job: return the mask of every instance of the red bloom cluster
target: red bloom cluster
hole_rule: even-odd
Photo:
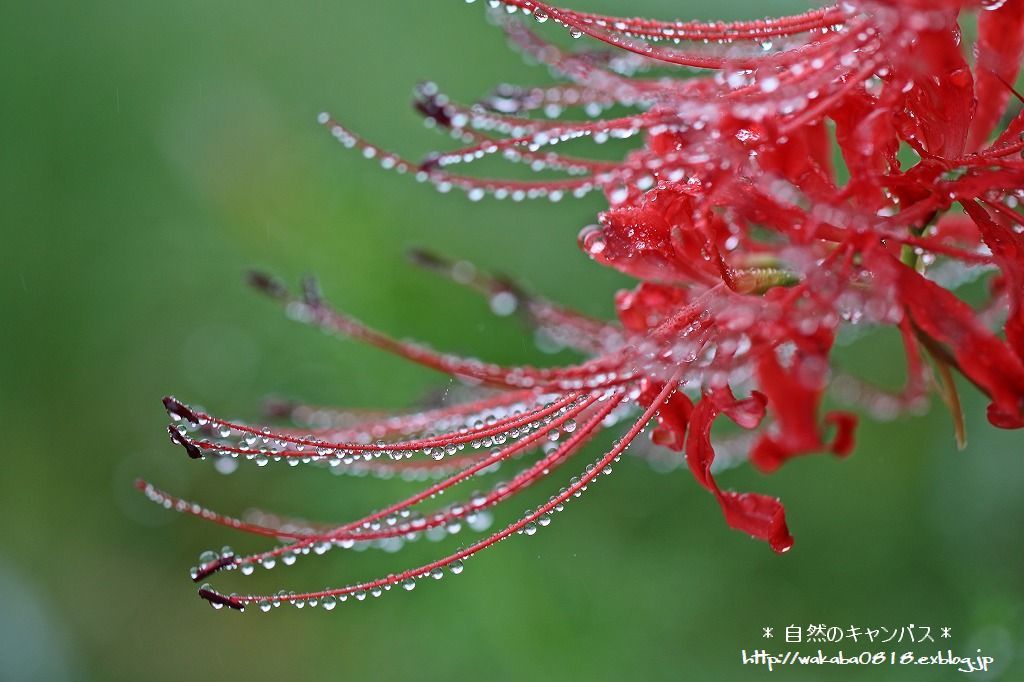
[[[492,507],[553,473],[599,431],[627,417],[631,424],[615,445],[544,503],[505,528],[434,562],[370,581],[305,594],[225,595],[204,584],[199,593],[215,606],[335,604],[461,570],[463,560],[513,534],[532,534],[610,468],[651,421],[653,443],[683,454],[693,476],[718,500],[727,523],[785,552],[792,544],[782,505],[772,496],[723,490],[717,482],[712,427],[721,414],[748,432],[749,458],[757,468],[771,472],[793,457],[822,452],[845,456],[854,448],[855,415],[821,410],[837,333],[851,325],[889,325],[899,330],[906,352],[907,385],[893,394],[847,379],[846,395],[883,417],[918,407],[935,384],[963,433],[952,372],[959,372],[989,398],[988,420],[1002,429],[1024,427],[1024,222],[1018,210],[1024,187],[1024,120],[1013,85],[1024,48],[1024,0],[856,0],[794,16],[737,23],[660,21],[588,14],[529,0],[490,0],[513,44],[569,82],[540,88],[502,87],[476,105],[459,106],[429,84],[420,86],[415,106],[432,125],[447,130],[464,145],[415,164],[368,143],[324,113],[320,119],[339,142],[392,169],[476,199],[559,198],[601,190],[611,206],[578,239],[589,257],[640,280],[616,299],[619,325],[589,319],[462,264],[419,252],[417,262],[485,293],[498,313],[518,309],[547,337],[590,356],[568,367],[500,366],[393,339],[329,307],[310,283],[297,296],[262,274],[252,280],[302,321],[368,343],[464,380],[481,394],[465,404],[396,416],[351,413],[302,405],[276,406],[295,426],[271,429],[222,419],[168,398],[170,436],[192,456],[320,464],[341,472],[437,478],[427,489],[361,518],[335,527],[263,515],[247,520],[228,517],[139,483],[152,500],[220,524],[285,543],[260,554],[205,553],[192,575],[198,581],[219,570],[290,564],[300,555],[361,545],[393,548],[406,541],[485,527]],[[416,507],[454,486],[520,461],[536,450],[541,454],[489,490],[422,514]],[[457,172],[456,167],[494,154],[536,170],[562,172],[563,180],[498,180]],[[617,163],[571,156],[555,148],[574,139],[633,138],[644,142]],[[568,51],[541,39],[513,15],[518,12],[612,46],[614,50]],[[976,310],[950,291],[966,280],[989,274],[988,300]],[[961,23],[978,37],[965,50]],[[675,66],[704,73],[666,76]]]

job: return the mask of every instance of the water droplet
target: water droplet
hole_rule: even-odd
[[[492,311],[495,315],[502,316],[508,316],[515,312],[518,304],[518,299],[513,293],[506,291],[501,291],[492,296],[489,303]]]
[[[579,233],[578,240],[580,246],[586,253],[592,257],[599,255],[605,250],[606,244],[603,230],[598,225],[591,225],[586,227]]]
[[[780,83],[778,78],[774,76],[767,76],[759,80],[759,86],[762,91],[766,93],[771,93],[778,89]]]

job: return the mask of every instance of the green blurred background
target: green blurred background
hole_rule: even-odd
[[[492,318],[484,301],[405,264],[404,249],[416,244],[516,276],[533,290],[592,314],[610,317],[613,292],[628,282],[588,261],[575,247],[576,232],[602,208],[602,199],[517,205],[441,195],[342,151],[313,120],[325,108],[372,139],[415,158],[452,142],[423,129],[407,103],[413,83],[431,77],[459,99],[471,101],[499,82],[548,83],[546,71],[523,64],[476,6],[453,0],[390,2],[96,2],[6,2],[0,32],[5,67],[0,186],[2,197],[0,407],[5,448],[0,484],[0,678],[5,680],[356,679],[763,679],[767,670],[740,666],[739,651],[764,646],[760,628],[812,623],[893,627],[912,623],[952,627],[954,651],[997,656],[996,678],[1024,679],[1021,530],[1023,523],[1021,436],[988,428],[981,399],[965,389],[970,448],[956,453],[948,415],[938,405],[926,416],[864,425],[853,458],[802,458],[769,478],[743,467],[722,475],[723,485],[781,495],[798,544],[783,557],[725,527],[716,504],[683,470],[661,475],[631,460],[534,538],[518,537],[469,562],[465,574],[372,602],[344,604],[333,612],[283,607],[269,615],[214,612],[198,599],[186,573],[199,551],[227,543],[244,550],[258,547],[230,533],[150,506],[130,486],[136,475],[234,514],[253,505],[319,519],[348,519],[408,490],[402,483],[333,477],[318,470],[245,467],[229,478],[168,444],[160,397],[169,392],[223,414],[255,419],[266,394],[343,405],[402,409],[449,385],[447,378],[289,322],[241,283],[243,271],[254,264],[289,278],[316,272],[330,298],[381,329],[502,362],[551,362],[513,320]],[[228,574],[217,582],[227,590],[316,588],[389,572],[455,547],[455,538],[442,546],[419,542],[399,554],[338,552],[247,579]],[[617,2],[576,0],[577,8],[669,16],[736,18],[801,9],[801,3]],[[840,364],[898,384],[900,356],[891,338],[878,335],[841,350]],[[950,670],[830,668],[774,672],[775,679],[955,679]],[[553,482],[498,514],[503,523],[563,483]]]

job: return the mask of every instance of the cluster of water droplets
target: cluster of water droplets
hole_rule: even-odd
[[[345,147],[358,149],[367,159],[379,159],[384,168],[413,173],[419,182],[430,182],[440,191],[462,190],[472,202],[488,197],[518,201],[545,198],[556,202],[567,196],[581,198],[596,190],[604,190],[613,204],[625,202],[631,191],[643,192],[652,186],[657,174],[681,177],[687,173],[686,162],[669,168],[658,155],[638,154],[629,160],[613,164],[569,157],[543,150],[587,137],[599,144],[613,138],[628,139],[650,129],[653,134],[697,129],[719,118],[724,107],[737,117],[758,121],[777,113],[793,117],[840,80],[866,54],[873,28],[861,29],[856,40],[839,59],[820,50],[777,68],[722,70],[723,85],[744,97],[730,102],[716,102],[713,95],[693,93],[673,79],[651,80],[639,89],[656,93],[649,97],[613,78],[599,79],[592,65],[583,69],[590,75],[571,87],[536,88],[525,92],[507,86],[481,103],[468,107],[457,106],[431,82],[417,88],[417,106],[431,124],[441,125],[466,142],[478,141],[460,150],[433,155],[421,164],[412,164],[365,141],[323,113],[319,119]],[[759,54],[785,50],[813,39],[813,35],[844,33],[846,16],[832,11],[784,21],[747,22],[737,25],[657,22],[607,18],[559,9],[549,11],[534,2],[488,2],[513,14],[519,11],[545,21],[549,16],[578,37],[583,26],[612,34],[612,43],[638,36],[649,42],[692,40],[730,45],[734,39],[758,45]],[[613,103],[629,106],[674,105],[676,119],[658,122],[655,130],[642,113],[634,120],[603,120],[562,123],[508,115],[539,108],[551,119],[561,115],[565,107],[583,104],[589,116],[596,116]],[[535,172],[550,170],[568,173],[566,179],[529,181],[499,180],[452,174],[448,169],[459,164],[468,164],[497,153],[513,163],[525,163]],[[563,60],[569,76],[583,68],[580,58],[548,55],[552,69]],[[518,35],[517,40],[536,57],[558,51]],[[712,155],[687,160],[688,164],[711,161]],[[791,45],[791,36],[803,32],[810,35]],[[481,137],[479,133],[507,135],[503,138]]]
[[[327,611],[333,610],[339,605],[350,601],[357,602],[378,598],[398,587],[407,592],[413,591],[420,581],[439,581],[447,575],[460,575],[464,570],[465,565],[463,559],[454,559],[442,566],[436,566],[424,572],[403,577],[392,575],[360,590],[358,586],[349,586],[344,588],[326,589],[322,593],[300,594],[294,591],[281,590],[270,597],[256,601],[256,611],[263,613],[267,613],[286,604],[298,609],[319,607]],[[223,608],[221,605],[211,602],[215,609]],[[203,589],[213,589],[208,585],[204,585]],[[237,598],[237,593],[230,596]]]
[[[513,444],[538,430],[547,429],[581,404],[582,398],[574,399],[557,406],[552,395],[541,395],[534,401],[493,407],[483,412],[438,419],[433,425],[437,430],[418,433],[414,441],[402,441],[390,443],[377,439],[369,449],[360,449],[371,444],[366,442],[348,445],[331,442],[311,433],[299,435],[289,432],[275,432],[265,427],[252,427],[202,416],[194,423],[173,412],[169,413],[176,422],[172,428],[202,453],[212,453],[221,458],[248,460],[263,468],[270,462],[286,462],[291,466],[313,464],[330,467],[340,473],[394,475],[396,469],[386,466],[376,468],[370,465],[379,459],[400,462],[419,454],[435,462],[456,456],[467,449],[474,451]],[[432,443],[421,447],[412,447],[405,444],[418,441]],[[212,436],[214,440],[196,439],[197,436]],[[431,467],[432,475],[439,475],[437,467]],[[538,418],[531,419],[530,415],[539,412]],[[509,423],[509,428],[502,428],[501,423]],[[410,469],[415,472],[429,471]]]
[[[436,543],[458,534],[465,528],[477,533],[486,532],[493,523],[493,514],[486,508],[465,512],[460,504],[453,504],[445,509],[426,515],[419,512],[402,509],[382,519],[364,522],[343,535],[339,533],[330,533],[287,545],[250,557],[238,558],[235,565],[242,576],[252,576],[259,567],[267,571],[295,565],[300,557],[322,556],[333,550],[348,550],[359,552],[375,549],[390,553],[397,553],[408,543],[416,542],[422,539]],[[364,535],[385,535],[367,540],[358,539]],[[315,529],[303,528],[303,532],[316,533]]]
[[[270,596],[256,600],[244,597],[237,593],[231,593],[227,598],[238,603],[238,610],[245,611],[247,604],[255,603],[254,612],[267,613],[286,604],[298,609],[318,607],[330,612],[339,605],[349,601],[358,602],[366,601],[367,597],[378,598],[391,591],[394,587],[399,586],[406,592],[413,591],[420,580],[440,581],[445,575],[460,575],[464,570],[465,565],[463,559],[454,559],[418,574],[411,574],[404,577],[392,575],[363,589],[354,586],[338,589],[326,589],[320,593],[298,593],[294,591],[281,590]],[[219,594],[209,582],[200,586],[200,592]],[[216,610],[222,610],[225,605],[220,599],[211,599],[210,604]]]
[[[553,518],[554,514],[562,512],[568,499],[579,498],[590,489],[596,479],[592,479],[589,483],[581,485],[581,476],[573,476],[569,482],[569,486],[560,488],[557,494],[550,497],[547,505],[533,509],[527,509],[522,516],[523,523],[516,533],[521,535],[532,536],[536,534],[539,529],[549,526]],[[608,475],[612,474],[612,465],[610,463],[601,468],[601,474]],[[593,474],[596,469],[596,464],[588,464],[585,470],[585,475]],[[622,456],[616,456],[612,462],[618,462]],[[570,496],[570,489],[574,489]]]

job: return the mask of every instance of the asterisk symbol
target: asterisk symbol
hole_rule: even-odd
[[[773,636],[773,628],[771,627],[763,627],[763,638],[772,638]]]
[[[950,638],[951,636],[951,628],[949,627],[942,627],[941,630],[941,637],[944,638]]]

